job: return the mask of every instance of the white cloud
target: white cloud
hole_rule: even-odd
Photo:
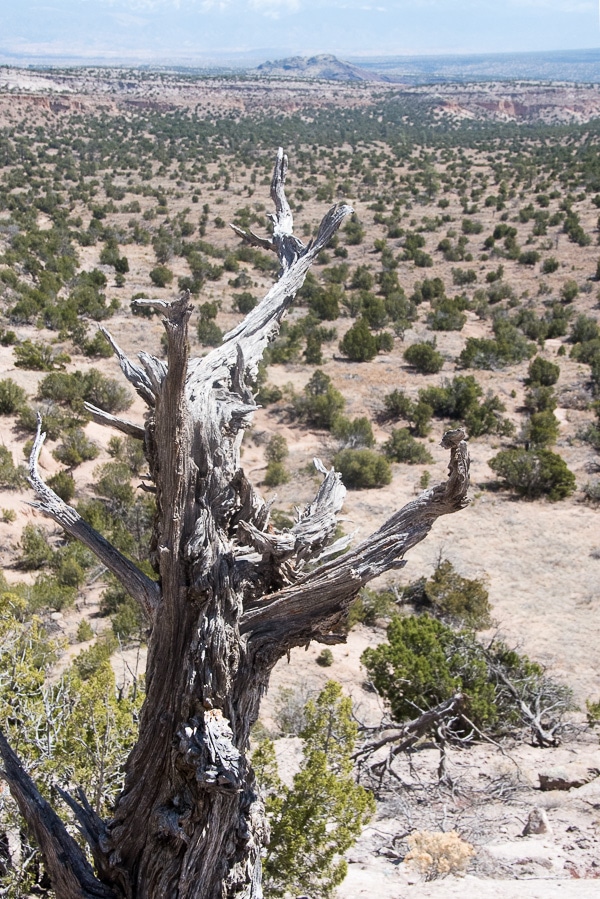
[[[298,11],[300,7],[300,0],[249,0],[249,7],[261,13],[266,16],[277,19],[283,14],[288,13],[294,13]]]
[[[203,11],[211,11],[213,10],[222,11],[231,5],[231,0],[201,0],[200,6]]]

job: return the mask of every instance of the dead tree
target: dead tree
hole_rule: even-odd
[[[42,481],[37,462],[44,437],[39,430],[30,461],[30,481],[38,497],[35,506],[90,548],[144,609],[150,626],[145,698],[137,743],[126,763],[125,783],[109,821],[100,820],[83,795],[64,795],[92,852],[95,871],[56,813],[41,796],[4,739],[0,745],[5,767],[2,773],[44,855],[47,870],[59,899],[218,899],[262,897],[260,856],[267,837],[266,817],[247,756],[249,735],[274,664],[294,647],[307,645],[311,640],[332,644],[345,641],[339,628],[353,599],[366,582],[390,569],[402,567],[404,553],[426,536],[437,518],[466,506],[469,460],[463,431],[448,432],[441,444],[450,450],[449,479],[410,502],[356,548],[328,560],[336,527],[345,492],[339,474],[315,461],[324,478],[314,500],[298,516],[293,527],[279,531],[269,524],[269,507],[248,481],[240,465],[240,441],[256,407],[251,386],[256,367],[316,257],[352,209],[336,205],[325,215],[315,239],[306,246],[292,234],[292,214],[284,193],[287,159],[279,150],[270,191],[275,205],[272,240],[243,234],[246,239],[278,253],[281,276],[259,305],[204,358],[189,358],[187,331],[192,308],[186,293],[172,302],[151,302],[163,312],[168,344],[166,363],[144,352],[132,362],[107,333],[126,377],[149,406],[144,427],[90,408],[95,419],[142,440],[156,493],[157,511],[150,554],[157,578],[151,580],[88,525]]]

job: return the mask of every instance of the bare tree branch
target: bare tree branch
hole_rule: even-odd
[[[42,797],[0,730],[0,754],[4,766],[0,774],[7,783],[23,817],[36,839],[44,858],[44,863],[51,880],[53,889],[61,899],[114,899],[115,895],[111,889],[96,878],[82,850],[68,833],[64,824],[46,800]]]
[[[403,555],[425,537],[438,517],[460,510],[468,503],[467,494],[469,483],[469,457],[464,430],[446,432],[441,445],[451,450],[448,481],[426,491],[395,514],[377,531],[355,549],[307,574],[291,586],[269,596],[258,606],[245,612],[240,623],[241,633],[275,641],[282,641],[287,645],[301,645],[318,633],[324,633],[327,626],[339,621],[358,592],[368,581],[392,568],[403,567]]]
[[[117,578],[134,599],[138,601],[151,621],[160,598],[159,585],[138,569],[136,565],[124,556],[98,532],[82,519],[75,509],[68,505],[47,486],[39,473],[38,460],[46,435],[41,430],[41,417],[38,416],[37,432],[29,460],[29,481],[40,501],[29,504],[52,518],[69,534],[83,542]]]
[[[100,424],[112,427],[124,433],[137,439],[143,440],[145,435],[144,428],[126,419],[120,419],[89,403],[85,402],[84,406],[91,415],[94,421]]]
[[[406,723],[377,740],[372,741],[365,744],[353,754],[352,758],[357,761],[372,755],[384,746],[402,741],[394,750],[394,754],[404,751],[418,739],[440,723],[459,712],[464,704],[465,696],[459,692],[431,709],[427,710],[416,718]]]
[[[126,378],[134,387],[138,393],[146,402],[152,408],[155,403],[155,398],[153,386],[145,371],[130,360],[125,354],[107,329],[100,327],[100,330],[109,342],[117,356],[121,369]]]

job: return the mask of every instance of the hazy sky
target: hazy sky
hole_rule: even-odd
[[[270,58],[296,53],[305,54],[329,52],[342,56],[555,50],[599,47],[600,43],[599,12],[600,0],[183,0],[181,0],[0,0],[0,59],[15,55],[52,57],[57,56],[120,59],[127,57],[133,61],[214,59],[225,53],[265,51]]]

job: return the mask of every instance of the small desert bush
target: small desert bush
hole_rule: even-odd
[[[304,394],[293,398],[293,412],[296,417],[304,421],[310,426],[321,429],[330,430],[336,417],[341,413],[345,405],[344,397],[333,385],[331,378],[318,368],[309,380],[304,389]]]
[[[456,831],[444,832],[417,831],[408,838],[409,852],[405,857],[404,861],[417,869],[423,876],[426,881],[430,881],[453,874],[460,874],[465,872],[475,851],[473,846],[462,839]]]
[[[333,663],[334,659],[333,654],[331,650],[326,648],[327,649],[323,649],[316,659],[316,663],[322,667],[330,667]]]
[[[449,560],[439,558],[431,578],[420,578],[406,586],[402,592],[402,601],[408,603],[418,612],[425,611],[448,624],[463,625],[479,629],[488,628],[491,624],[491,606],[489,600],[489,593],[483,581],[479,579],[469,579],[460,575]]]
[[[384,445],[383,448],[385,455],[393,462],[412,464],[427,464],[433,462],[433,458],[427,448],[420,443],[412,436],[407,428],[393,429],[390,438]]]
[[[553,363],[537,355],[530,363],[528,371],[528,383],[532,386],[551,387],[556,383],[560,375],[560,366]]]
[[[360,592],[350,607],[346,623],[346,630],[350,630],[359,623],[372,627],[381,619],[389,619],[397,614],[396,598],[392,592],[384,590],[379,591],[364,587]]]
[[[568,497],[575,491],[576,480],[574,475],[560,456],[546,449],[527,450],[523,449],[509,449],[500,452],[488,462],[489,466],[504,482],[510,488],[524,498],[535,499],[545,496],[554,501]]]
[[[16,413],[26,404],[27,396],[25,391],[10,378],[0,380],[0,415],[11,415]]]
[[[0,446],[0,488],[9,488],[20,489],[27,485],[27,475],[25,467],[21,465],[15,466],[11,452],[5,446]]]
[[[390,464],[385,457],[374,451],[367,449],[344,449],[336,454],[333,459],[333,464],[336,470],[340,472],[345,486],[350,489],[360,489],[379,488],[391,483],[392,475]]]
[[[435,342],[420,342],[411,345],[404,351],[404,359],[410,365],[420,374],[434,374],[440,371],[444,362],[444,358],[435,348]]]

